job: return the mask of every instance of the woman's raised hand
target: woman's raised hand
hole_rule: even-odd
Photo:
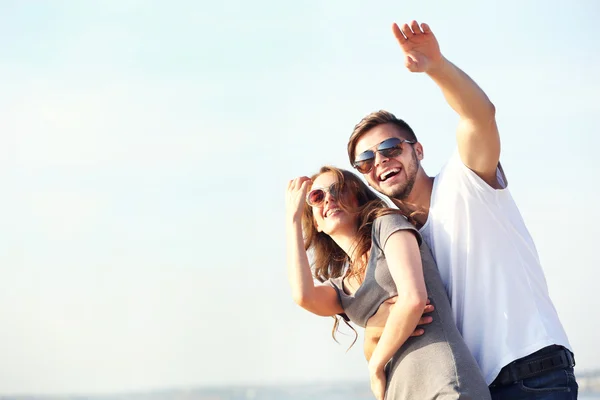
[[[299,222],[302,216],[306,196],[308,188],[312,183],[311,179],[305,176],[302,176],[289,181],[286,193],[286,217],[288,222]]]

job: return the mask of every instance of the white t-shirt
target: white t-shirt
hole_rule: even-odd
[[[495,190],[464,165],[456,151],[434,181],[428,219],[420,231],[424,239],[431,248],[450,299],[456,323],[474,357],[477,361],[488,384],[492,382],[503,367],[511,362],[552,344],[556,344],[571,348],[550,297],[535,245],[509,192],[501,169],[496,170],[498,179],[504,189]]]

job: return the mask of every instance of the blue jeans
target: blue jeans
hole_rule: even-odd
[[[519,381],[513,384],[494,387],[490,388],[491,395],[493,400],[515,400],[524,399],[547,400],[576,400],[578,393],[578,385],[575,378],[573,368],[567,368],[550,371],[544,374]]]

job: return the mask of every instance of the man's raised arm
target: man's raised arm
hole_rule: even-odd
[[[441,89],[449,105],[459,114],[460,120],[457,130],[457,139],[460,156],[464,164],[476,173],[491,186],[497,188],[496,171],[500,155],[500,140],[495,118],[495,108],[487,96],[469,76],[441,55],[437,40],[428,25],[424,23],[420,25],[415,20],[409,24],[405,24],[400,27],[395,23],[392,30],[405,56],[405,65],[412,72],[425,72]]]

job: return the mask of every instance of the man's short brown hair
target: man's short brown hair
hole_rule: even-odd
[[[417,142],[418,140],[411,127],[404,121],[395,117],[392,113],[384,110],[373,112],[363,118],[355,127],[350,137],[347,149],[351,165],[354,163],[356,145],[359,139],[370,130],[382,124],[394,124],[399,130],[404,139],[405,139]]]

